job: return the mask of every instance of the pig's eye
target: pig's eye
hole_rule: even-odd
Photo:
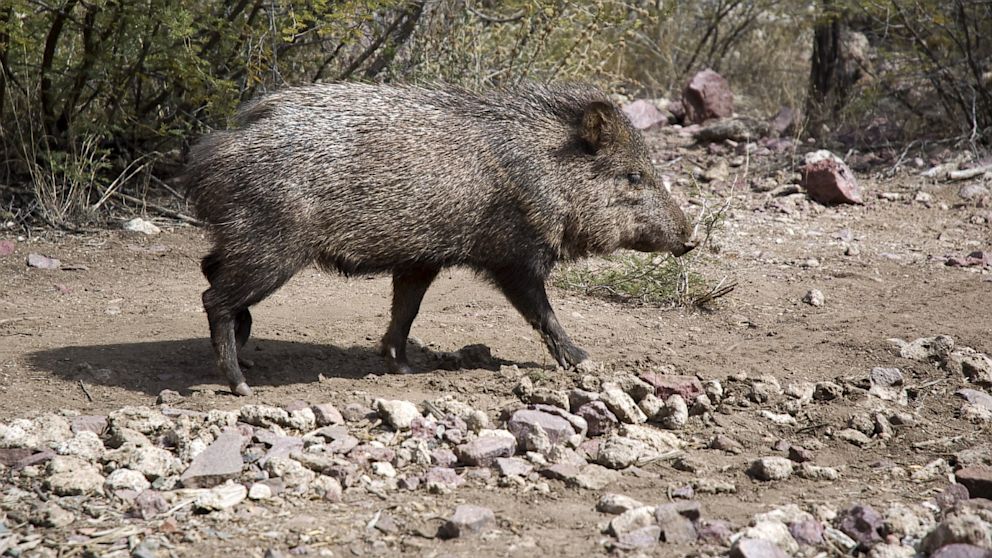
[[[642,174],[638,172],[628,173],[626,178],[631,185],[639,185],[642,181]]]

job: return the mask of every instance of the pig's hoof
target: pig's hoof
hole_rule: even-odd
[[[409,364],[404,362],[400,362],[388,360],[387,365],[390,372],[394,374],[411,374],[413,371]]]
[[[244,396],[252,396],[253,392],[246,382],[242,382],[232,387],[232,391],[235,395]]]
[[[602,367],[596,362],[590,358],[586,358],[586,359],[582,361],[575,365],[575,372],[583,374],[591,374],[598,373]]]

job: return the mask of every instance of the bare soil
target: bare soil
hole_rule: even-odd
[[[992,276],[987,269],[945,267],[943,257],[992,248],[989,210],[964,203],[958,196],[959,183],[930,182],[911,172],[898,172],[892,177],[859,175],[867,204],[824,208],[797,196],[780,198],[738,187],[725,225],[715,238],[721,249],[705,259],[700,270],[711,281],[726,276],[739,282],[736,290],[705,309],[640,307],[553,289],[557,315],[574,340],[609,370],[647,371],[663,364],[734,390],[742,376],[772,375],[782,384],[865,378],[873,366],[897,366],[906,374],[916,426],[896,429],[894,438],[859,448],[829,435],[872,404],[865,394],[810,404],[796,426],[780,426],[759,415],[762,405],[739,406],[705,424],[696,417],[679,436],[689,442],[689,455],[704,465],[702,472],[682,472],[661,461],[624,476],[605,491],[623,493],[647,503],[667,502],[669,491],[703,476],[736,484],[735,494],[697,494],[705,516],[744,526],[753,514],[787,503],[842,505],[852,502],[923,501],[947,484],[947,478],[922,484],[888,474],[893,464],[912,471],[935,459],[990,440],[989,428],[960,419],[955,391],[967,383],[929,364],[901,359],[887,339],[949,334],[959,344],[992,354]],[[17,244],[16,253],[0,259],[0,421],[66,409],[99,415],[126,405],[153,405],[160,390],[175,389],[185,397],[179,406],[196,410],[235,409],[250,402],[280,405],[296,400],[343,404],[381,397],[416,401],[451,393],[494,417],[516,399],[511,391],[523,373],[553,386],[574,387],[579,376],[554,367],[540,339],[492,286],[463,269],[446,271],[429,291],[412,333],[435,351],[452,351],[477,342],[490,347],[497,362],[489,369],[434,371],[428,354],[415,351],[413,375],[389,375],[375,348],[388,320],[390,286],[388,277],[343,278],[308,269],[255,309],[248,378],[256,393],[248,399],[231,396],[214,366],[199,295],[206,286],[197,264],[209,246],[201,229],[168,225],[164,234],[152,237],[117,231],[81,236],[46,234]],[[551,493],[472,482],[448,495],[400,492],[384,500],[369,494],[349,495],[339,504],[314,501],[277,508],[254,503],[229,514],[205,516],[169,536],[175,555],[261,555],[269,548],[284,549],[305,543],[313,553],[330,549],[334,555],[574,556],[607,554],[599,528],[610,517],[593,511],[600,492],[568,488],[553,481]],[[777,454],[770,447],[781,439],[800,444],[815,438],[824,444],[814,462],[841,470],[839,481],[754,482],[744,472],[755,457]],[[493,508],[500,528],[480,538],[442,541],[419,536],[416,531],[464,501]],[[667,144],[659,149],[659,160],[685,157],[666,171],[684,177],[694,161],[704,168],[719,161],[685,145]],[[76,270],[45,271],[24,266],[29,251],[56,257]],[[739,440],[746,450],[739,456],[705,448],[718,432]],[[386,510],[401,526],[393,535],[364,528],[375,513]],[[817,309],[800,301],[808,289],[821,289],[827,302]],[[661,545],[652,552],[660,557],[699,552],[690,547]],[[727,184],[709,184],[703,193],[719,198],[732,192]],[[774,165],[749,170],[753,181],[776,176]],[[911,201],[918,190],[934,196],[930,204]],[[519,374],[499,372],[499,364],[518,364]],[[900,200],[880,199],[881,192],[899,193]],[[857,245],[860,255],[844,255],[847,245]]]

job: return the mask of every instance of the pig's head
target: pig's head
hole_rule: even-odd
[[[591,101],[584,106],[576,128],[576,140],[582,163],[583,179],[578,181],[574,218],[576,229],[582,229],[585,252],[604,253],[620,248],[648,252],[668,252],[676,256],[682,256],[696,245],[691,240],[692,230],[685,215],[662,184],[652,163],[649,152],[642,136],[614,104],[604,101]]]

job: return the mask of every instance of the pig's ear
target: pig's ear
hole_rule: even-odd
[[[579,136],[589,151],[594,153],[608,146],[621,141],[624,131],[624,127],[618,119],[621,117],[615,107],[609,103],[601,101],[592,101],[584,108],[579,127]]]

